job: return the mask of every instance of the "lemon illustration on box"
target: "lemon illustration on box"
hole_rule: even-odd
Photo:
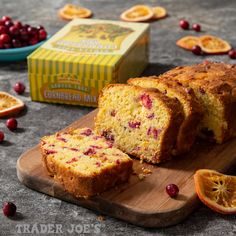
[[[47,102],[89,106],[97,106],[97,101],[100,90],[106,85],[110,83],[124,83],[128,78],[139,76],[147,65],[148,61],[149,31],[149,25],[142,23],[131,23],[114,21],[79,19],[75,19],[68,24],[28,57],[28,67],[31,97],[35,101],[42,101]]]

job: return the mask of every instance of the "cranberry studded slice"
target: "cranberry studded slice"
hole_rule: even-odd
[[[136,121],[132,121],[128,122],[129,127],[134,129],[139,128],[140,128],[141,122],[138,121],[134,122]]]
[[[17,208],[15,204],[11,202],[4,202],[3,205],[2,209],[5,216],[9,217],[13,217],[15,215]]]
[[[142,104],[145,108],[150,109],[152,108],[152,101],[149,96],[148,94],[143,94],[143,96],[142,94],[140,98],[142,103]]]

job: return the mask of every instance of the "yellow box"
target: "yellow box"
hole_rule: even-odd
[[[28,57],[28,67],[30,86],[31,98],[35,101],[91,106],[96,106],[99,92],[104,86],[110,83],[124,83],[129,77],[136,77],[140,75],[148,63],[149,29],[149,24],[139,23],[131,23],[114,21],[83,19],[75,19],[68,24]]]

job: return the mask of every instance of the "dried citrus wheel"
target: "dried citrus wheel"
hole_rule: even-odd
[[[234,176],[224,175],[218,172],[211,170],[203,169],[197,170],[194,176],[195,188],[198,196],[202,202],[213,210],[220,213],[225,214],[236,214],[236,177]]]
[[[67,20],[71,20],[77,18],[88,18],[92,16],[92,11],[86,8],[85,8],[71,4],[66,4],[63,8],[59,10],[59,16],[63,19]]]
[[[194,36],[186,36],[180,39],[176,42],[176,45],[187,50],[192,50],[193,47],[197,45],[199,45],[199,38]]]
[[[154,15],[154,14],[151,8],[145,5],[136,5],[122,13],[120,17],[122,20],[127,21],[136,22],[143,21],[147,21],[151,19]]]
[[[221,38],[210,35],[204,35],[199,38],[199,45],[205,53],[212,54],[216,54],[227,53],[231,48],[230,44],[226,41],[222,40]]]
[[[24,103],[22,101],[15,97],[5,92],[0,92],[0,117],[2,117],[10,115],[18,112],[24,108]]]
[[[152,10],[154,14],[153,19],[157,19],[155,20],[165,18],[167,16],[167,12],[165,8],[158,6],[154,7],[153,6]]]

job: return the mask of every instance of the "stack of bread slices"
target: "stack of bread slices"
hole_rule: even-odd
[[[222,63],[205,62],[197,65],[178,67],[165,73],[158,77],[154,76],[129,79],[127,84],[110,84],[103,89],[99,98],[98,113],[95,119],[95,131],[88,128],[72,130],[42,138],[41,145],[43,160],[49,173],[62,183],[68,191],[77,197],[82,196],[91,196],[102,192],[119,183],[127,181],[132,171],[132,160],[127,154],[150,163],[156,164],[167,160],[174,156],[180,155],[189,151],[198,136],[202,137],[220,144],[236,135],[236,65],[230,65]]]

